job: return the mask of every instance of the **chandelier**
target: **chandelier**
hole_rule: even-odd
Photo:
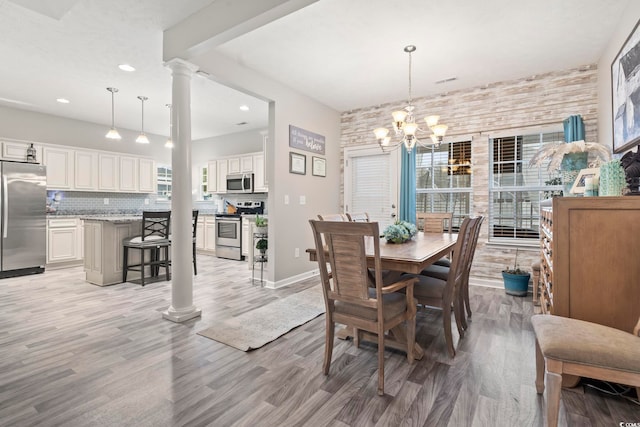
[[[389,130],[383,127],[377,128],[373,131],[380,146],[383,151],[389,151],[399,148],[403,143],[408,153],[412,150],[416,144],[429,148],[430,145],[425,144],[420,141],[417,136],[418,132],[428,132],[418,127],[413,114],[415,108],[412,104],[412,78],[411,71],[412,59],[411,55],[417,48],[413,45],[408,45],[403,50],[409,54],[409,90],[408,105],[402,110],[392,112],[393,122],[393,128],[396,136],[402,138],[396,142],[392,142],[389,136]],[[430,133],[431,142],[437,147],[441,142],[449,126],[442,124],[438,124],[439,116],[435,115],[431,115],[424,118]]]

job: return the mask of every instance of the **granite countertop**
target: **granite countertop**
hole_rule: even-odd
[[[116,223],[127,223],[134,222],[143,220],[141,215],[84,215],[79,218],[86,221],[98,221]]]

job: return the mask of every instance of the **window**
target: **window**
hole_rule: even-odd
[[[539,211],[540,201],[546,198],[554,191],[562,190],[557,172],[550,175],[545,166],[538,168],[529,168],[528,162],[542,145],[552,142],[564,142],[563,132],[559,132],[533,133],[489,138],[490,151],[489,182],[489,239],[493,241],[531,243],[538,244],[539,234]]]
[[[416,160],[416,209],[420,212],[453,212],[453,228],[457,230],[465,216],[469,216],[471,205],[471,140],[446,144],[442,144],[438,147],[425,148],[417,145]]]
[[[200,180],[200,188],[201,196],[202,200],[208,200],[211,198],[211,194],[208,189],[208,167],[204,165],[201,169]]]
[[[172,178],[172,172],[171,167],[167,166],[159,165],[157,168],[157,190],[158,200],[162,200],[166,201],[171,200]]]

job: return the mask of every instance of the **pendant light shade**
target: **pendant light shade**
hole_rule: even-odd
[[[144,131],[144,102],[149,99],[148,98],[144,96],[138,96],[137,98],[141,100],[142,111],[141,118],[142,118],[141,123],[141,132],[136,139],[136,143],[146,144],[150,144],[149,140]]]
[[[172,105],[170,104],[165,104],[167,105],[165,106],[169,108],[169,135],[165,145],[166,148],[173,148],[174,144],[172,140]]]
[[[117,88],[109,87],[107,89],[111,94],[111,98],[112,109],[111,113],[112,119],[111,127],[107,134],[105,136],[106,138],[116,140],[121,140],[121,137],[114,125],[114,94],[119,91],[118,90]]]

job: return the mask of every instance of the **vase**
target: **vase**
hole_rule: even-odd
[[[626,179],[624,170],[621,165],[619,160],[613,160],[600,166],[600,185],[599,196],[621,196],[626,186]]]
[[[525,274],[512,274],[505,271],[502,271],[503,280],[506,293],[510,295],[519,296],[526,296],[528,292],[528,286],[530,277],[530,273]]]
[[[568,153],[564,155],[561,164],[561,175],[563,187],[563,195],[566,197],[572,197],[576,195],[571,193],[571,189],[580,171],[581,170],[587,168],[588,162],[588,152],[576,152],[574,153]]]

